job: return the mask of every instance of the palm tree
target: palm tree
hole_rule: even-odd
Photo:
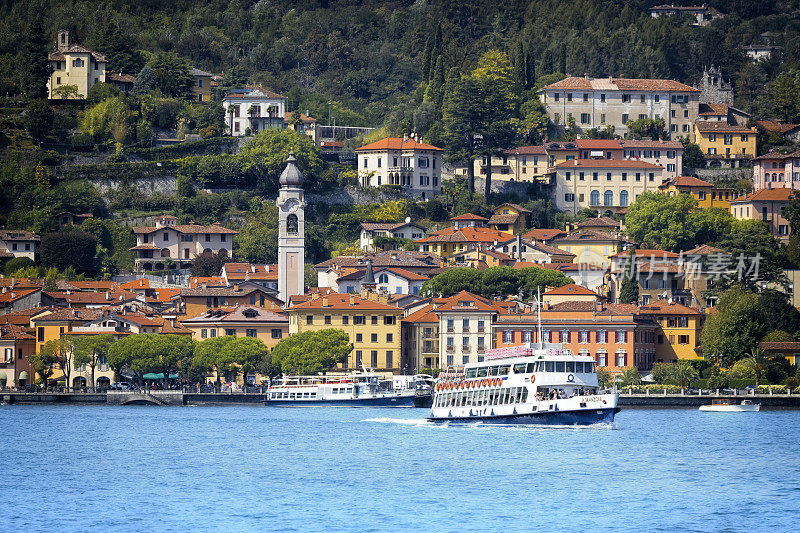
[[[691,384],[691,382],[696,380],[700,377],[696,368],[689,361],[682,361],[676,364],[675,364],[672,370],[672,377],[677,383],[679,387],[683,389],[688,388]]]
[[[745,359],[751,367],[755,376],[756,383],[755,384],[757,388],[759,386],[763,370],[766,365],[769,361],[769,359],[763,349],[759,347],[753,347],[751,350],[749,355]]]

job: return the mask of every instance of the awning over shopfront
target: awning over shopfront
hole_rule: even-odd
[[[28,372],[26,371],[22,371],[19,375],[19,379],[21,380],[25,380],[28,379]]]
[[[144,380],[157,380],[164,379],[164,373],[147,373],[142,376]],[[170,374],[169,380],[170,379],[176,379],[180,377],[176,374]]]
[[[6,382],[8,378],[6,373],[5,372],[0,370],[0,382]]]

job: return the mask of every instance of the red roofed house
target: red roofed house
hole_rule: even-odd
[[[691,135],[693,122],[697,119],[699,104],[699,90],[676,81],[660,79],[592,78],[586,77],[569,77],[544,87],[539,91],[548,115],[557,128],[563,130],[571,118],[581,131],[594,128],[601,129],[612,125],[615,129],[615,134],[624,136],[628,132],[627,123],[641,119],[663,119],[670,139],[677,140],[681,136]]]
[[[594,303],[603,298],[602,296],[587,288],[574,284],[568,284],[561,287],[553,288],[546,291],[542,296],[543,301],[551,305],[555,305],[560,303],[577,301]]]
[[[778,188],[776,189],[761,189],[731,202],[731,212],[736,219],[743,220],[749,219],[754,220],[763,220],[768,224],[773,235],[784,245],[788,243],[790,235],[790,227],[789,222],[784,215],[784,210],[788,204],[790,194],[792,194],[792,189],[786,188]]]
[[[421,252],[433,252],[439,255],[442,259],[446,259],[456,254],[476,249],[483,245],[492,245],[498,242],[504,242],[514,238],[512,234],[484,227],[488,219],[470,213],[450,218],[454,222],[454,226],[431,232],[424,238],[414,241],[419,244]]]
[[[441,170],[443,154],[442,149],[420,141],[407,135],[402,138],[388,137],[361,147],[356,150],[358,172],[362,185],[366,187],[380,187],[386,185],[396,186],[402,190],[424,200],[441,194]]]
[[[698,200],[698,204],[700,208],[719,207],[726,209],[730,209],[730,202],[734,197],[735,193],[732,188],[715,187],[712,183],[691,176],[680,176],[666,181],[659,186],[660,190],[671,196],[682,193],[690,194]]]
[[[28,361],[29,357],[35,353],[35,339],[33,331],[30,327],[11,324],[2,324],[0,328],[0,388],[23,387],[34,382],[34,372]]]
[[[547,154],[544,146],[522,146],[506,150],[500,155],[493,155],[491,159],[493,180],[506,181],[531,182],[545,179],[549,168]],[[483,176],[487,174],[488,159],[485,155],[473,161],[475,176]],[[466,176],[466,167],[463,167],[463,172]]]
[[[131,248],[135,253],[135,268],[137,272],[175,268],[188,268],[199,255],[205,253],[218,253],[224,249],[230,258],[232,254],[233,238],[239,232],[222,227],[217,224],[206,226],[196,224],[178,225],[175,218],[170,216],[161,216],[154,227],[134,227],[133,231],[137,238],[137,245]]]
[[[48,57],[51,73],[47,81],[48,95],[49,99],[72,98],[87,98],[89,91],[94,84],[106,81],[106,68],[107,60],[105,56],[80,45],[70,43],[69,32],[65,30],[59,30],[56,45],[56,50],[50,53]],[[78,89],[76,94],[66,94],[65,88],[69,86],[73,86]]]
[[[612,213],[628,207],[641,192],[656,191],[662,182],[663,167],[654,164],[636,160],[580,159],[573,159],[556,164],[555,186],[552,193],[555,205],[557,209],[575,214],[583,208],[593,208],[605,213]]]
[[[761,120],[756,121],[757,125],[762,127],[771,133],[775,133],[789,140],[796,142],[800,141],[800,124],[790,124],[782,123],[776,120]]]
[[[231,286],[237,283],[242,283],[246,281],[251,281],[260,285],[274,289],[278,289],[278,268],[276,264],[266,265],[262,264],[240,263],[234,263],[230,262],[223,265],[219,276],[222,282],[223,286]]]
[[[234,89],[222,99],[222,104],[225,110],[225,121],[228,134],[236,136],[253,135],[266,129],[283,129],[285,125],[286,97],[259,86],[254,86],[241,89]]]

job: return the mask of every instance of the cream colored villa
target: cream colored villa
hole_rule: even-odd
[[[91,87],[97,83],[106,81],[106,67],[107,61],[104,55],[93,51],[78,44],[70,44],[69,32],[61,29],[58,33],[56,50],[48,55],[52,72],[47,83],[48,93],[48,98],[52,99],[71,98],[86,98]],[[70,86],[77,87],[77,94],[68,90]]]

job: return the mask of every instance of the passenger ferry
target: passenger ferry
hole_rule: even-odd
[[[305,406],[322,405],[357,406],[410,407],[414,404],[415,389],[403,389],[396,391],[385,390],[380,387],[380,375],[365,370],[364,372],[341,373],[309,376],[284,376],[268,388],[264,401],[264,405],[277,406]]]
[[[577,425],[612,422],[618,409],[618,393],[600,394],[594,360],[589,356],[576,356],[559,344],[546,343],[536,347],[529,345],[487,350],[486,361],[448,369],[440,375],[435,388],[429,421],[484,422]]]
[[[618,393],[600,393],[595,362],[589,355],[575,355],[558,343],[528,343],[524,345],[487,350],[485,361],[449,368],[439,376],[436,384],[429,421],[512,423],[567,425],[584,425],[598,423],[612,423],[618,409]],[[542,339],[540,323],[538,339]]]

